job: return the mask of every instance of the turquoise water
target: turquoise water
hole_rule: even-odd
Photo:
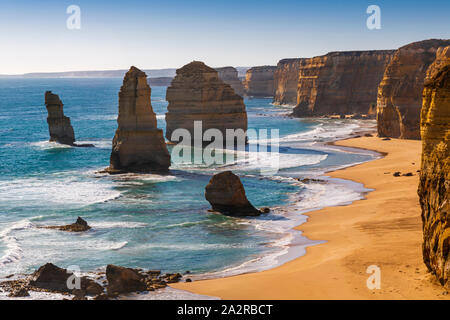
[[[236,163],[227,168],[240,174],[249,199],[256,207],[275,207],[271,214],[259,218],[238,219],[207,212],[210,207],[204,196],[204,188],[213,174],[226,168],[219,166],[172,166],[171,174],[163,176],[154,174],[109,176],[97,172],[108,166],[112,140],[117,124],[117,95],[123,79],[0,79],[0,213],[0,277],[13,273],[30,272],[47,261],[63,267],[78,265],[84,271],[90,271],[110,263],[173,272],[209,273],[238,266],[247,261],[273,255],[289,246],[285,240],[294,239],[290,233],[293,226],[303,221],[300,212],[327,205],[341,204],[359,198],[362,193],[351,186],[343,184],[303,184],[292,178],[321,176],[326,170],[372,159],[374,155],[366,152],[346,152],[317,143],[347,136],[361,128],[362,124],[348,120],[300,120],[287,117],[290,108],[274,107],[269,99],[245,99],[251,129],[280,129],[279,172],[271,176],[262,176],[252,162]],[[96,148],[71,148],[48,142],[47,113],[43,102],[45,90],[51,90],[63,99],[65,115],[70,117],[78,143],[93,143]],[[38,228],[40,226],[73,223],[78,216],[83,216],[94,228],[82,235]],[[152,104],[158,119],[158,127],[165,129],[164,114],[166,110],[165,87],[153,87],[152,92]],[[295,211],[279,209],[297,203]],[[309,240],[297,237],[297,244],[306,244]]]

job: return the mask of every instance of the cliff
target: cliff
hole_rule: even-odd
[[[232,87],[221,80],[218,75],[217,71],[207,66],[202,62],[194,61],[177,70],[177,74],[167,91],[166,96],[168,103],[168,111],[166,114],[166,138],[172,142],[172,133],[179,128],[187,129],[191,135],[192,140],[194,137],[194,121],[202,121],[202,133],[209,129],[218,129],[225,137],[226,129],[240,129],[247,130],[247,115],[244,103],[242,97],[235,93]]]
[[[283,59],[278,62],[276,71],[274,73],[274,80],[275,94],[273,102],[276,105],[291,105],[295,106],[297,103],[297,91],[299,79],[300,65],[304,59],[297,58],[299,59]]]
[[[50,137],[50,141],[58,142],[58,143],[70,145],[74,145],[75,139],[74,131],[69,118],[64,115],[63,104],[58,95],[54,94],[50,91],[46,91],[45,94],[45,103],[48,113],[47,123],[48,123]]]
[[[318,116],[349,114],[368,114],[372,106],[375,106],[377,99],[377,87],[383,76],[384,71],[393,54],[393,50],[377,50],[373,51],[332,52],[325,55],[301,60],[300,65],[297,98],[297,105],[294,109],[293,115],[297,117]]]
[[[418,192],[422,209],[423,235],[423,258],[427,267],[437,278],[441,284],[450,288],[450,168],[450,61],[426,79],[423,94],[423,103],[420,126],[423,145],[420,181]]]
[[[242,98],[244,95],[244,87],[241,81],[238,77],[238,71],[233,67],[224,67],[222,68],[215,68],[215,69],[218,73],[219,78],[223,81],[228,84],[234,89],[235,93],[241,96]]]
[[[423,85],[427,70],[436,57],[437,48],[450,45],[450,40],[440,40],[432,39],[409,44],[398,49],[384,73],[383,79],[379,85],[377,103],[377,119],[378,135],[382,137],[389,137],[407,139],[420,139],[420,112],[422,105],[422,99]]]
[[[260,66],[256,67],[253,67],[247,70],[245,79],[243,83],[246,96],[263,97],[273,97],[275,89],[274,86],[274,74],[277,67],[275,66]]]
[[[110,164],[109,172],[113,173],[117,172],[147,172],[157,170],[167,170],[170,165],[170,157],[163,136],[162,130],[157,128],[157,120],[151,104],[151,90],[147,83],[147,78],[145,73],[135,67],[131,67],[124,77],[123,84],[119,93],[119,103],[118,128],[114,136]]]

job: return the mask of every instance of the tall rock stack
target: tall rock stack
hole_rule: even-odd
[[[441,284],[450,288],[450,62],[438,69],[434,69],[433,75],[426,79],[423,94],[423,106],[421,112],[421,134],[423,142],[422,161],[421,165],[420,182],[418,192],[422,209],[423,235],[423,258],[427,267],[437,278]]]
[[[297,91],[299,79],[300,64],[303,59],[299,58],[294,59],[284,59],[279,61],[276,70],[274,74],[274,78],[275,94],[273,102],[276,105],[290,105],[295,106],[297,103]]]
[[[261,97],[273,97],[275,92],[274,81],[274,74],[277,67],[275,66],[259,66],[250,68],[246,73],[246,77],[244,81],[244,88],[246,96]]]
[[[354,114],[369,114],[372,107],[376,106],[378,85],[382,78],[385,69],[393,54],[393,50],[376,50],[372,51],[331,52],[326,55],[300,60],[297,101],[297,105],[294,109],[293,115],[297,117],[320,116]]]
[[[118,172],[146,172],[162,170],[167,170],[170,165],[170,157],[164,139],[162,130],[157,128],[157,120],[151,104],[151,90],[147,83],[147,77],[145,73],[133,66],[125,75],[122,86],[119,93],[119,105],[118,128],[115,134],[113,141],[109,172],[113,173]]]
[[[46,91],[45,94],[45,102],[48,113],[47,123],[48,123],[50,137],[50,141],[68,145],[74,145],[75,139],[74,131],[69,118],[64,115],[63,104],[60,99],[58,95],[54,94],[50,91]]]
[[[177,74],[167,91],[166,96],[168,103],[168,111],[166,114],[166,138],[172,141],[172,133],[179,128],[186,129],[190,132],[192,140],[194,137],[194,121],[202,121],[202,133],[209,129],[219,129],[226,138],[226,129],[241,129],[247,132],[247,115],[243,98],[234,92],[233,88],[220,79],[217,71],[198,61],[194,61],[177,70]]]
[[[450,45],[450,40],[440,40],[432,39],[423,41],[412,43],[400,48],[396,51],[392,60],[386,69],[384,74],[383,79],[379,85],[377,103],[377,119],[378,135],[382,137],[389,137],[405,139],[420,139],[420,111],[422,107],[422,96],[424,81],[427,69],[436,58],[437,48]]]
[[[219,78],[223,81],[228,84],[232,87],[236,94],[240,95],[242,98],[244,95],[244,87],[241,81],[239,80],[238,75],[238,71],[233,67],[225,67],[221,68],[215,68],[215,69],[218,73]]]

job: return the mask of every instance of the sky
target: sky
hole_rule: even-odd
[[[143,69],[178,68],[194,60],[200,60],[213,67],[275,65],[280,59],[322,55],[332,51],[387,49],[395,49],[411,42],[432,38],[450,39],[450,1],[405,1],[401,0],[391,1],[285,0],[226,0],[167,0],[161,1],[143,0],[99,1],[89,0],[0,0],[0,74],[19,74],[33,72],[49,72],[126,69],[133,65]],[[370,15],[366,12],[368,5],[378,5],[381,11],[381,29],[369,30],[365,22]],[[68,14],[67,9],[71,4],[80,7],[80,29],[67,29]]]

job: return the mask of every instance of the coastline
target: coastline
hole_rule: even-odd
[[[385,140],[375,137],[357,137],[334,142],[336,146],[364,149],[378,152],[385,157],[335,171],[326,174],[334,178],[355,181],[374,191],[368,193],[364,199],[355,201],[351,205],[330,207],[302,214],[308,217],[307,222],[295,228],[309,239],[323,243],[307,247],[305,255],[269,270],[256,273],[249,273],[230,277],[173,284],[172,288],[184,290],[188,292],[227,299],[450,299],[445,289],[441,287],[427,271],[423,263],[421,250],[422,234],[419,203],[417,194],[418,176],[417,171],[420,167],[421,141],[413,140]],[[381,270],[381,290],[369,290],[365,284],[369,275],[365,271],[369,265],[378,265]],[[395,171],[404,173],[413,172],[413,176],[393,177]]]

